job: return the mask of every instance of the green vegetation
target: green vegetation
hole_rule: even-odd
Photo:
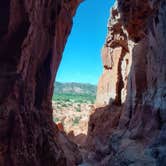
[[[58,107],[56,108],[61,109],[61,106],[59,105],[56,106]]]
[[[73,83],[75,82],[69,83],[64,83],[56,82],[55,85],[54,93],[59,94],[65,94],[63,93],[67,94],[65,93],[72,94],[85,94],[93,96],[97,95],[96,94],[96,89],[97,89],[96,85],[89,84],[85,83]]]
[[[96,97],[94,95],[84,94],[78,94],[66,93],[62,93],[64,94],[58,93],[60,94],[54,94],[53,96],[53,100],[60,104],[61,102],[61,105],[63,101],[63,103],[66,102],[64,103],[69,102],[82,103],[86,103],[90,102],[88,103],[93,104],[95,100]],[[63,104],[65,108],[66,105],[67,104]]]
[[[68,107],[68,105],[64,103],[62,103],[61,106],[64,107]]]
[[[82,105],[87,105],[94,104],[96,97],[96,86],[94,85],[89,84],[73,83],[62,83],[56,82],[53,98],[52,99],[54,102],[53,108],[60,111],[63,110],[72,109],[79,113],[80,112],[81,112]],[[76,119],[74,123],[76,123],[78,119]]]
[[[59,118],[54,117],[53,120],[56,124],[59,120]]]
[[[81,110],[80,106],[76,108],[77,113],[78,112],[81,112]]]
[[[73,121],[73,126],[76,125],[78,125],[81,118],[82,117],[75,117]]]

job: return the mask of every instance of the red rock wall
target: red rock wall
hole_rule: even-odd
[[[111,16],[108,23],[108,32],[105,43],[102,50],[103,69],[103,73],[99,80],[97,92],[96,105],[98,107],[105,106],[109,104],[113,104],[120,105],[125,102],[126,97],[127,81],[128,76],[131,64],[131,57],[129,54],[129,49],[127,35],[124,30],[123,27],[122,21],[120,19],[120,14],[117,9],[118,8],[114,7],[111,12]]]
[[[69,143],[72,148],[68,153],[72,155],[73,148],[76,153],[71,156],[66,157],[66,151],[63,145],[63,140],[59,141],[59,132],[52,120],[52,109],[51,102],[53,90],[53,84],[57,69],[59,65],[64,47],[72,26],[72,18],[79,3],[79,0],[66,1],[62,0],[6,0],[0,3],[0,14],[1,18],[0,25],[0,165],[5,166],[25,166],[34,165],[32,166],[74,165],[80,158],[79,153],[75,145]]]
[[[113,159],[111,155],[107,158],[112,166],[124,163],[128,165],[132,163],[135,165],[159,165],[161,166],[166,165],[166,141],[166,89],[166,30],[166,0],[151,1],[149,0],[142,1],[132,0],[117,0],[117,4],[115,8],[113,8],[111,18],[108,24],[108,34],[102,54],[103,60],[104,71],[99,81],[97,99],[98,106],[102,106],[109,103],[112,108],[107,110],[108,113],[111,109],[115,109],[114,104],[118,104],[121,108],[121,114],[118,126],[109,141],[111,152],[115,152]],[[95,113],[91,116],[91,120],[89,123],[89,135],[91,135],[90,128],[94,121]],[[126,57],[126,64],[127,68],[123,68],[123,62],[120,62],[122,57]],[[122,99],[123,90],[125,93],[125,100]],[[104,127],[106,120],[100,125]],[[122,66],[118,69],[118,63]],[[116,36],[120,36],[117,41]],[[116,60],[116,64],[112,63]],[[125,101],[123,105],[121,102]]]
[[[99,81],[96,105],[98,106],[102,106],[110,104],[116,104],[120,105],[124,102],[123,113],[120,122],[120,127],[129,126],[133,128],[138,125],[145,127],[148,120],[141,125],[143,116],[147,113],[154,124],[153,133],[155,128],[157,131],[165,121],[165,108],[166,110],[165,100],[166,66],[165,68],[166,60],[165,55],[166,51],[165,46],[165,21],[164,17],[166,13],[165,8],[165,2],[163,1],[151,2],[147,0],[146,2],[126,1],[119,0],[116,7],[112,8],[111,15],[108,25],[108,34],[102,51],[102,55],[104,71]]]
[[[127,98],[125,103],[124,112],[121,118],[120,126],[129,125],[129,129],[135,128],[139,128],[139,132],[134,131],[134,135],[142,135],[142,137],[148,137],[148,134],[155,134],[155,131],[160,130],[165,125],[166,107],[165,93],[166,91],[166,55],[165,57],[166,52],[165,43],[166,39],[165,30],[166,2],[162,0],[152,2],[147,0],[143,2],[131,1],[125,2],[118,0],[119,9],[123,24],[128,33],[128,37],[133,43],[131,55],[132,57],[132,63],[128,81],[128,91]]]

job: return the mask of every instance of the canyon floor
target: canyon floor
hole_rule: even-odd
[[[74,135],[83,134],[87,134],[89,117],[92,112],[93,112],[94,106],[89,102],[85,103],[83,100],[83,103],[77,102],[73,100],[69,100],[68,102],[54,101],[52,102],[53,108],[53,112],[54,122],[58,124],[62,124],[64,128],[64,131],[68,134],[72,132],[73,132]],[[67,111],[67,115],[66,113]]]

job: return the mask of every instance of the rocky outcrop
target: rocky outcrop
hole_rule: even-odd
[[[131,63],[131,57],[129,53],[129,49],[127,35],[124,30],[122,22],[120,18],[120,14],[117,9],[118,8],[114,7],[111,12],[111,16],[108,23],[108,34],[106,40],[106,42],[103,47],[102,51],[103,69],[103,73],[99,81],[98,86],[97,93],[96,106],[98,107],[105,106],[112,103],[117,105],[121,105],[125,100],[127,92],[126,93],[127,85],[127,80]]]
[[[8,0],[6,1],[0,2],[0,13],[1,17],[0,30],[0,165],[5,166],[27,166],[31,165],[36,166],[74,165],[80,161],[79,151],[75,145],[71,144],[65,136],[65,135],[62,136],[52,119],[52,109],[51,102],[53,90],[53,85],[55,77],[61,58],[64,47],[72,26],[72,18],[78,5],[81,0],[73,0],[69,1],[61,0]],[[74,153],[78,155],[72,157],[67,155],[66,153]],[[65,147],[61,145],[67,144],[69,145]]]
[[[97,104],[100,106],[108,103],[113,109],[118,103],[121,114],[119,121],[115,131],[110,135],[109,146],[110,151],[105,159],[101,161],[100,165],[134,165],[147,165],[151,166],[153,165],[162,166],[166,165],[166,141],[165,137],[166,129],[166,99],[165,101],[166,87],[165,85],[166,81],[166,46],[165,48],[166,38],[165,31],[166,27],[166,23],[165,19],[166,15],[166,3],[164,0],[152,1],[148,0],[144,1],[128,0],[118,0],[115,9],[113,7],[111,19],[108,24],[108,35],[102,52],[104,71],[100,79],[98,87]],[[90,124],[96,123],[95,112],[91,118],[92,122]],[[92,134],[90,125],[89,129],[90,135]],[[117,33],[120,38],[116,40]],[[114,44],[107,45],[112,42]],[[95,125],[100,127],[100,124]],[[108,109],[107,112],[111,110],[112,109]],[[102,122],[105,124],[106,120]],[[102,115],[100,117],[102,120]]]
[[[94,114],[90,116],[89,124],[88,125],[89,127],[87,141],[86,143],[87,147],[93,150],[97,148],[98,144],[105,145],[106,145],[109,137],[113,132],[116,128],[119,122],[120,114],[120,108],[115,106],[113,107],[108,106],[101,108],[97,108],[94,113]]]
[[[166,14],[166,4],[163,0],[151,2],[147,0],[148,1],[140,3],[132,2],[124,3],[123,1],[119,1],[119,9],[121,13],[122,17],[121,17],[128,34],[129,39],[133,41],[131,54],[132,58],[132,64],[128,81],[128,93],[125,104],[123,116],[122,115],[121,120],[120,127],[127,123],[131,127],[135,122],[137,125],[141,125],[138,123],[143,123],[142,129],[149,123],[148,117],[152,120],[151,125],[156,121],[158,124],[155,125],[156,127],[153,126],[153,134],[155,129],[161,129],[161,127],[165,122],[165,115],[166,105],[164,98],[166,89],[165,85],[166,79],[166,66],[165,68],[166,61],[165,52],[166,54],[165,43],[166,38],[165,33],[165,20],[164,18]],[[131,9],[127,13],[126,8]],[[132,16],[129,12],[133,13]]]

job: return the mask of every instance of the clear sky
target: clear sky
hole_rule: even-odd
[[[97,84],[99,78],[102,72],[101,50],[105,40],[107,32],[107,24],[110,13],[110,8],[113,4],[115,0],[85,0],[79,7],[76,14],[74,18],[72,31],[68,39],[65,50],[63,54],[62,62],[61,62],[56,79],[56,81],[63,82],[77,82],[86,83]]]

